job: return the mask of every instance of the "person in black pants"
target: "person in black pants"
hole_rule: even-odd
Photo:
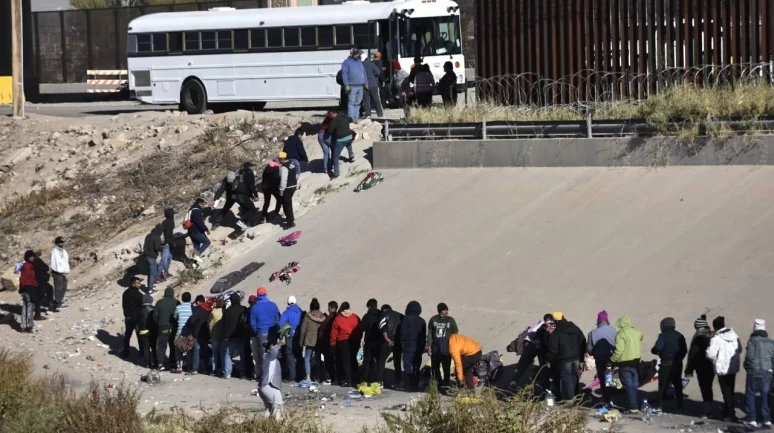
[[[703,315],[694,321],[694,327],[696,332],[691,341],[688,353],[685,371],[685,376],[689,378],[696,374],[703,401],[703,417],[707,418],[713,415],[714,398],[713,385],[715,374],[712,361],[705,356],[711,339],[714,335],[707,321],[706,315]]]
[[[268,211],[272,195],[275,200],[275,213],[279,214],[282,205],[282,201],[279,193],[280,177],[280,165],[277,161],[271,160],[264,169],[262,176],[261,187],[264,199],[264,205],[263,203],[261,223],[265,223],[268,217]]]
[[[393,310],[390,305],[386,304],[381,307],[381,315],[379,325],[379,329],[382,335],[383,341],[380,349],[377,370],[377,380],[384,385],[384,375],[385,365],[391,354],[393,358],[394,374],[392,384],[396,389],[400,389],[400,382],[402,370],[401,359],[402,355],[400,338],[401,328],[400,328],[403,315]]]
[[[659,404],[656,406],[663,408],[663,401],[669,385],[672,384],[675,390],[675,396],[678,410],[683,410],[682,373],[683,360],[688,351],[686,342],[684,336],[675,329],[676,326],[674,318],[669,317],[662,320],[660,325],[661,333],[658,337],[657,341],[651,351],[652,354],[659,355],[661,361],[659,369],[659,380],[658,388]]]
[[[363,345],[363,349],[364,359],[363,357],[361,380],[364,382],[371,383],[379,379],[378,370],[378,364],[380,356],[380,352],[384,339],[379,329],[380,315],[377,300],[372,298],[368,300],[367,305],[368,310],[359,324],[359,329],[364,336]],[[371,368],[375,363],[377,366],[375,375]]]
[[[449,353],[448,345],[450,336],[458,333],[458,327],[455,320],[449,315],[448,306],[444,303],[439,303],[437,307],[438,314],[432,317],[428,322],[427,343],[427,351],[431,358],[431,369],[433,377],[442,390],[449,386],[451,357]]]
[[[329,385],[337,380],[335,349],[330,344],[330,335],[333,322],[336,317],[339,305],[335,300],[328,303],[328,314],[325,320],[321,324],[318,330],[317,341],[314,350],[314,357],[317,365],[318,373],[318,379],[321,383]],[[325,375],[326,371],[328,376],[328,380],[325,380]],[[324,354],[324,362],[322,359]]]
[[[292,199],[297,187],[297,172],[294,160],[287,160],[287,154],[284,152],[279,152],[279,161],[281,165],[280,170],[280,181],[279,192],[282,202],[286,220],[284,229],[295,228],[293,206]]]
[[[421,306],[417,301],[410,301],[407,305],[405,312],[405,316],[401,323],[401,338],[403,361],[403,386],[410,391],[417,391],[422,357],[425,348],[427,327],[425,320],[420,317],[422,311]]]
[[[710,345],[707,350],[707,357],[713,361],[714,368],[718,376],[718,380],[723,398],[724,403],[723,412],[723,418],[736,422],[734,395],[735,382],[736,376],[741,367],[741,356],[742,347],[741,342],[733,329],[725,327],[725,317],[719,316],[712,321],[715,334],[710,341]]]
[[[137,321],[141,311],[143,302],[143,293],[141,290],[141,285],[142,279],[138,277],[133,277],[129,287],[124,292],[122,296],[122,305],[125,321],[125,331],[123,339],[122,357],[127,358],[130,353],[130,341],[133,333],[137,333],[138,345],[140,342],[140,337],[139,335],[140,327]],[[140,343],[140,350],[142,350],[142,346]]]
[[[142,296],[142,304],[137,317],[137,325],[139,345],[145,361],[145,368],[156,368],[156,338],[152,319],[153,307],[153,299],[151,295],[146,294]]]

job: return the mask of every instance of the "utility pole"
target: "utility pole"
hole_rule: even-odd
[[[23,76],[22,21],[21,0],[11,0],[12,52],[12,82],[13,114],[13,118],[18,119],[24,118],[24,97]]]

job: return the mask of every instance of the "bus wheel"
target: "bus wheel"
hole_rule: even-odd
[[[207,98],[205,89],[202,83],[197,79],[190,79],[184,83],[181,92],[181,109],[190,114],[202,114],[207,108]]]

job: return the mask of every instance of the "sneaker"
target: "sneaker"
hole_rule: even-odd
[[[323,383],[323,384],[328,386],[332,385],[332,381],[330,380],[325,380]]]
[[[772,422],[771,421],[767,421],[763,423],[763,425],[768,427],[772,426]]]
[[[631,409],[629,410],[628,410],[624,413],[635,415],[639,414],[641,412],[637,409]]]
[[[184,374],[188,376],[198,375],[199,373],[196,371],[189,371]]]
[[[748,421],[750,422],[745,422],[746,425],[753,427],[757,427],[758,425],[759,424],[755,421]]]
[[[288,224],[287,222],[284,228],[286,230],[296,227],[296,224],[293,222],[289,222]]]
[[[57,313],[61,311],[56,308],[58,307],[51,307],[48,311],[52,313]]]
[[[33,320],[36,321],[43,321],[47,320],[47,318],[43,316],[35,316]]]
[[[154,283],[157,284],[161,284],[163,282],[162,278],[158,277],[156,279],[155,277]]]
[[[158,370],[159,372],[166,371],[167,371],[166,367],[162,366],[159,366]]]
[[[62,304],[58,305],[58,307],[59,309],[68,308],[69,305],[68,304],[63,302]]]

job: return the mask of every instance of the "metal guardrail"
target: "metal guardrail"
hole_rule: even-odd
[[[583,138],[606,137],[650,137],[660,135],[659,131],[640,120],[624,121],[603,121],[590,120],[586,121],[540,122],[495,122],[440,124],[398,124],[386,122],[382,132],[385,141],[411,140],[484,139],[543,138]],[[731,120],[723,124],[737,135],[753,131],[757,133],[774,133],[774,119],[754,121]],[[699,124],[699,135],[706,135],[705,128]],[[691,128],[692,124],[680,124],[685,128]]]

